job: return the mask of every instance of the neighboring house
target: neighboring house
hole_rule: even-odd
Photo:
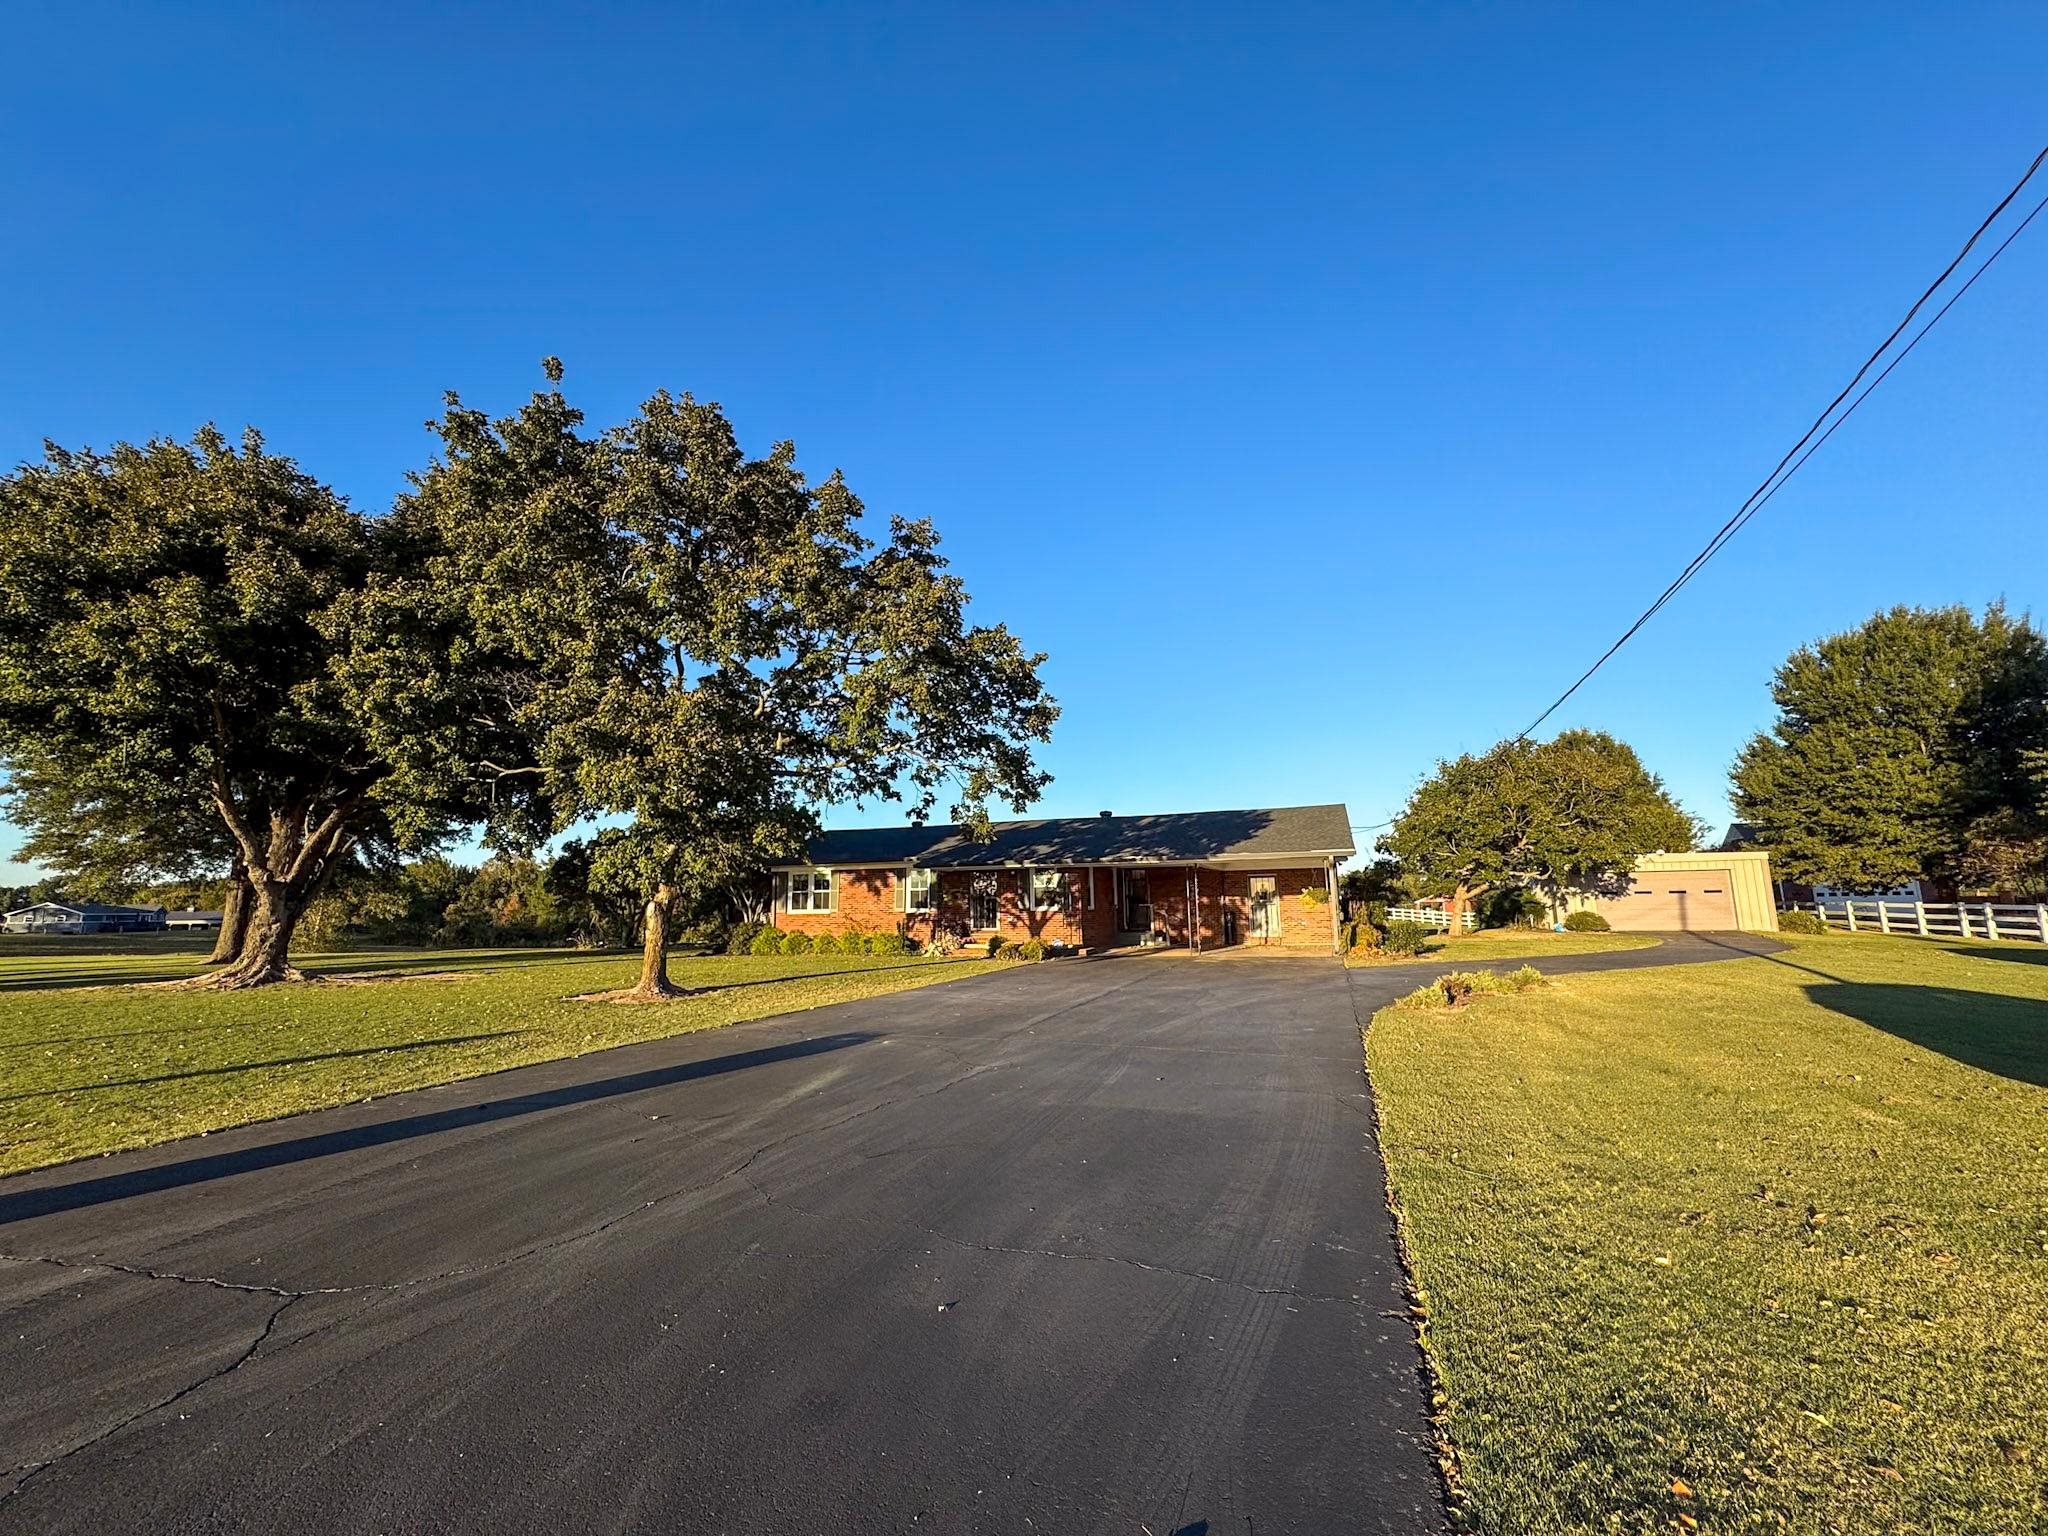
[[[67,935],[113,933],[158,932],[165,930],[165,908],[82,903],[76,904],[45,902],[6,913],[0,921],[0,931],[18,934],[54,934]]]
[[[1930,902],[1956,900],[1958,894],[1953,887],[1915,878],[1885,889],[1852,889],[1825,883],[1811,884],[1779,878],[1773,884],[1779,908],[1810,905],[1818,901],[1885,899]],[[1733,822],[1729,827],[1720,846],[1722,852],[1765,851],[1756,827],[1744,822]]]
[[[219,911],[207,911],[188,909],[169,910],[165,915],[165,926],[172,931],[217,931],[223,926],[223,913]]]
[[[1206,949],[1242,944],[1325,952],[1338,949],[1335,867],[1355,852],[1345,805],[1299,807],[997,822],[988,840],[975,843],[959,825],[931,825],[824,832],[809,845],[806,863],[775,870],[772,921],[780,928],[810,933],[897,929],[922,942],[943,933],[968,942],[1035,938],[1089,951],[1147,942]]]

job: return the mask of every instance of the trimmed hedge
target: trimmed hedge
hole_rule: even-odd
[[[1781,931],[1805,935],[1823,934],[1829,932],[1829,925],[1816,913],[1800,910],[1794,910],[1778,914],[1778,926]]]
[[[1603,915],[1587,909],[1570,913],[1563,921],[1563,926],[1568,932],[1611,932],[1611,924]]]

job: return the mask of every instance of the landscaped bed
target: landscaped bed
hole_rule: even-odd
[[[9,941],[0,947],[0,1174],[563,1056],[922,986],[997,968],[992,960],[849,956],[721,957],[671,960],[672,981],[702,993],[656,1006],[616,1007],[575,1000],[576,996],[632,984],[639,958],[550,950],[380,951],[294,957],[323,982],[226,993],[156,990],[122,984],[170,979],[199,972],[207,946],[177,941],[108,945],[88,940]]]
[[[1441,934],[1425,942],[1424,953],[1418,957],[1365,949],[1352,950],[1346,962],[1355,965],[1411,964],[1428,960],[1459,964],[1649,948],[1661,942],[1656,936],[1636,933],[1556,932],[1550,930],[1502,929],[1468,933],[1453,941]]]
[[[1367,1042],[1388,1160],[1447,1399],[1443,1425],[1457,1457],[1466,1518],[1493,1532],[1793,1531],[2040,1532],[2048,1518],[2048,948],[1837,936],[1799,941],[1777,958],[1555,978],[1545,987],[1447,1010],[1387,1009],[1374,1018]]]

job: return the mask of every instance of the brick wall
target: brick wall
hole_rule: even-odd
[[[1312,948],[1328,951],[1332,948],[1331,908],[1327,902],[1317,903],[1304,898],[1304,891],[1327,892],[1326,877],[1322,868],[1284,868],[1267,871],[1228,871],[1223,878],[1223,902],[1235,911],[1240,942],[1290,948]],[[1255,939],[1251,936],[1250,879],[1259,873],[1273,876],[1278,899],[1280,937],[1271,941]]]
[[[1117,927],[1112,877],[1107,870],[1095,870],[1095,906],[1089,906],[1089,870],[1062,870],[1068,889],[1066,908],[1047,912],[1026,909],[1026,871],[1010,869],[989,872],[939,871],[935,913],[907,913],[899,909],[896,885],[904,873],[894,867],[835,870],[837,910],[829,913],[787,912],[780,901],[773,915],[774,925],[789,931],[838,934],[854,928],[865,932],[903,930],[922,943],[940,929],[968,942],[984,941],[991,932],[1019,942],[1032,937],[1076,947],[1103,947],[1113,942]],[[970,892],[976,877],[993,877],[997,886],[997,927],[993,930],[971,928]]]

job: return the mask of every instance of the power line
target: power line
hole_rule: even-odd
[[[1842,413],[1829,424],[1829,419],[1947,280],[2048,159],[2046,147],[2032,161],[2026,171],[1983,220],[1946,267],[1913,303],[1899,322],[1765,478],[1659,596],[1606,651],[1514,739],[1526,739],[1579,690],[1699,572],[1868,397],[2048,204],[2044,197]]]

